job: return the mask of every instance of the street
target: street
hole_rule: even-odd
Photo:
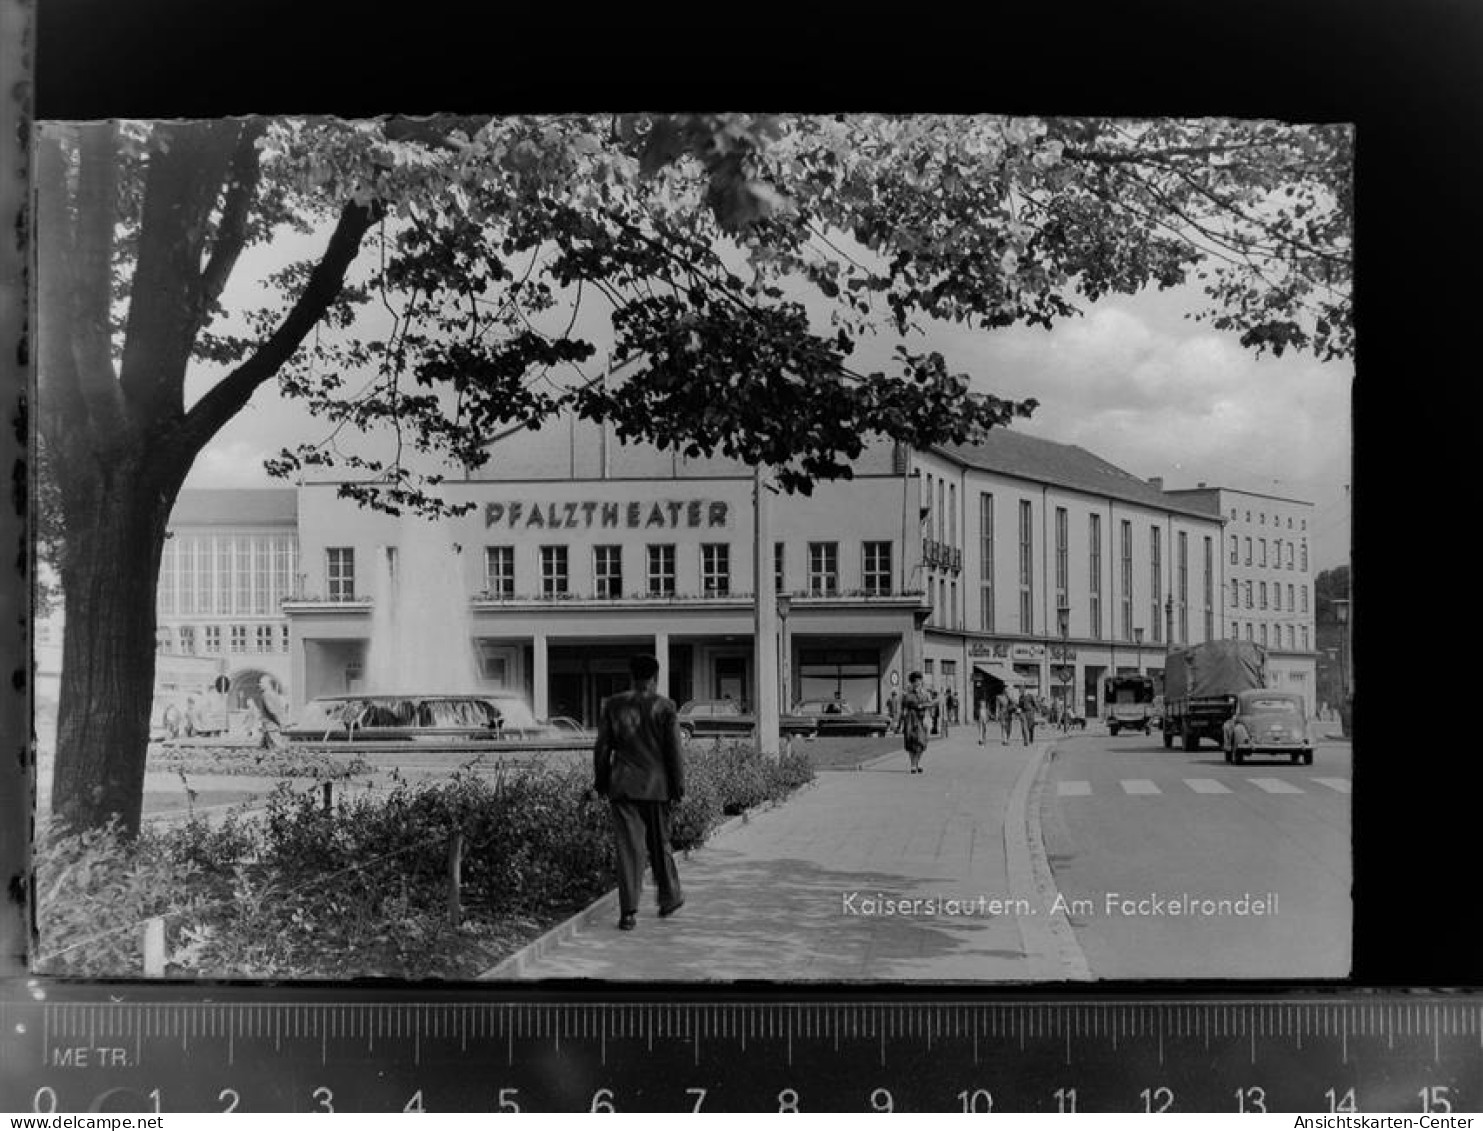
[[[1351,750],[1348,743],[1321,741],[1312,766],[1293,765],[1285,758],[1256,758],[1240,766],[1225,763],[1221,751],[1206,741],[1198,751],[1164,750],[1159,733],[1110,736],[1094,723],[1086,734],[1059,741],[1039,794],[1043,843],[1070,923],[1093,978],[1316,978],[1348,976],[1351,956]],[[1199,914],[1175,914],[1177,898],[1186,898]],[[1231,900],[1230,905],[1201,906],[1203,900]]]

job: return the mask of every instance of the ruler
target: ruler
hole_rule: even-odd
[[[1440,1115],[1483,1109],[1483,998],[1454,994],[1342,991],[1247,997],[1086,995],[1012,998],[985,994],[924,998],[689,994],[675,997],[485,993],[480,989],[439,991],[117,987],[112,999],[104,989],[61,986],[12,993],[0,1006],[0,1110],[26,1112],[772,1111],[1085,1112],[1408,1112]]]

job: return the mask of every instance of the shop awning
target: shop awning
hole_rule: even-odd
[[[982,662],[974,662],[973,667],[976,672],[992,677],[1002,683],[1013,685],[1018,684],[1037,683],[1037,676],[1015,672],[1001,665]]]

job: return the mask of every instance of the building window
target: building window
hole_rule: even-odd
[[[702,591],[708,596],[724,596],[729,594],[730,571],[729,544],[703,544],[701,548],[702,570]]]
[[[1102,590],[1100,515],[1094,513],[1089,516],[1089,574],[1090,634],[1092,639],[1101,640],[1103,635],[1101,594]]]
[[[1286,634],[1287,646],[1289,650],[1295,649],[1295,627],[1290,624],[1286,626]]]
[[[956,494],[956,484],[949,484],[949,491],[947,512],[948,522],[948,545],[956,546],[958,542],[956,517],[957,513]]]
[[[270,653],[274,651],[273,632],[273,625],[261,624],[256,626],[255,642],[257,653]]]
[[[253,540],[253,575],[254,579],[253,610],[256,615],[267,615],[270,611],[270,597],[272,570],[271,545],[267,540],[260,538]]]
[[[995,630],[994,553],[994,499],[991,493],[980,493],[980,631],[991,632]]]
[[[925,477],[925,488],[924,503],[926,510],[925,522],[926,538],[930,540],[935,540],[935,517],[936,509],[934,505],[934,478],[929,472]]]
[[[195,627],[190,625],[181,625],[178,630],[179,649],[182,655],[196,655],[196,636]]]
[[[961,627],[961,622],[959,616],[958,591],[958,582],[954,580],[950,582],[950,602],[949,606],[951,614],[951,622],[950,627],[955,628]]]
[[[340,547],[327,549],[327,577],[328,599],[332,602],[354,601],[355,597],[355,565],[353,548]]]
[[[937,598],[934,621],[938,627],[948,627],[950,616],[948,608],[947,584],[945,579],[938,579],[936,587],[937,591]]]
[[[1239,541],[1236,535],[1231,535],[1229,539],[1230,551],[1229,557],[1230,559],[1230,564],[1234,565],[1239,563]]]
[[[1306,541],[1302,541],[1300,549],[1300,568],[1303,572],[1307,572],[1309,567],[1308,562],[1308,549]]]
[[[1178,641],[1182,644],[1188,642],[1188,585],[1187,534],[1181,531],[1178,536],[1177,549],[1178,587],[1177,592],[1178,614]]]
[[[1259,539],[1259,566],[1264,567],[1268,566],[1267,539]]]
[[[1259,607],[1264,610],[1268,608],[1268,584],[1264,581],[1258,585],[1259,599]]]
[[[785,579],[785,555],[784,542],[774,542],[774,558],[775,592],[786,592]]]
[[[278,626],[279,630],[279,651],[283,653],[288,653],[290,648],[290,630],[288,624],[282,624]]]
[[[1253,539],[1249,536],[1244,539],[1245,549],[1245,564],[1249,566],[1253,563]]]
[[[1234,620],[1231,622],[1230,635],[1230,639],[1235,640],[1239,639],[1240,633],[1240,626],[1239,622]]]
[[[1019,578],[1020,600],[1020,631],[1025,634],[1033,634],[1033,535],[1032,504],[1027,500],[1021,500],[1019,508]]]
[[[1253,583],[1249,580],[1244,581],[1245,599],[1245,607],[1249,609],[1253,607]]]
[[[1309,629],[1306,625],[1301,628],[1301,635],[1302,647],[1304,651],[1310,650],[1310,642]]]
[[[1203,625],[1204,639],[1209,640],[1215,637],[1214,620],[1214,558],[1213,539],[1207,535],[1203,540],[1204,545],[1202,594],[1203,598]]]
[[[202,613],[208,613],[212,609],[213,585],[213,577],[211,543],[209,539],[200,539],[195,559],[196,567],[195,585],[196,593],[196,607]]]
[[[234,540],[229,537],[214,538],[216,563],[215,576],[214,612],[219,615],[229,615],[235,612],[247,612],[245,599],[240,609],[234,608],[233,560]],[[202,553],[210,553],[210,549],[203,545]],[[245,569],[237,576],[245,577]]]
[[[1286,568],[1290,570],[1294,569],[1295,565],[1294,545],[1290,540],[1287,544],[1287,549]]]
[[[1120,582],[1121,638],[1130,641],[1133,637],[1132,625],[1133,615],[1133,549],[1132,522],[1124,519],[1120,524]]]
[[[1254,641],[1254,630],[1252,622],[1246,622],[1245,627],[1245,636],[1247,641]]]
[[[872,541],[863,543],[862,581],[864,590],[870,594],[881,595],[888,594],[891,590],[892,557],[891,553],[892,545],[889,541]]]
[[[618,545],[596,545],[593,550],[594,595],[600,599],[617,599],[623,595],[622,565],[622,548]]]
[[[540,546],[539,551],[542,595],[548,597],[562,596],[569,592],[569,569],[568,546]]]
[[[1150,619],[1152,640],[1157,643],[1163,640],[1161,529],[1154,525],[1150,530]]]
[[[235,653],[245,653],[247,649],[247,625],[233,624],[230,627],[230,652]]]
[[[935,539],[939,542],[945,541],[946,521],[945,481],[939,477],[937,481],[937,515]]]
[[[292,581],[294,573],[294,544],[290,538],[277,538],[273,545],[273,598],[271,602],[271,611],[277,612],[283,599],[292,592]]]
[[[221,629],[219,625],[206,625],[203,629],[203,651],[208,654],[221,654],[222,648]]]
[[[515,594],[515,558],[513,546],[486,546],[485,551],[485,582],[484,587],[487,593],[496,598],[512,598]]]
[[[231,582],[235,591],[235,598],[232,604],[232,611],[238,615],[250,613],[252,609],[252,540],[244,535],[234,539],[235,545],[233,556],[234,569]],[[224,572],[218,578],[218,587],[224,590],[230,582]]]
[[[1287,607],[1289,612],[1296,612],[1295,591],[1295,587],[1291,582],[1287,586]]]
[[[1240,604],[1240,584],[1238,580],[1233,579],[1231,582],[1230,597],[1230,604],[1232,608],[1239,608]]]
[[[647,593],[653,596],[673,596],[676,591],[676,549],[674,544],[652,544],[647,547]]]
[[[935,669],[934,660],[930,658],[923,659],[923,671],[926,682],[930,687],[932,683]]]
[[[808,546],[808,572],[809,592],[814,595],[832,595],[838,593],[838,542],[810,542]]]
[[[1263,647],[1267,647],[1269,642],[1268,639],[1268,625],[1264,623],[1259,626],[1259,632],[1260,642]]]
[[[1068,556],[1069,552],[1068,511],[1063,507],[1057,507],[1055,511],[1055,588],[1058,607],[1068,604],[1069,573]]]

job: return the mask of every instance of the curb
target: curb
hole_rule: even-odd
[[[531,964],[547,956],[554,947],[568,940],[599,920],[616,919],[618,891],[614,888],[505,958],[488,970],[476,976],[475,981],[521,980]],[[765,803],[730,817],[711,830],[702,844],[682,851],[681,858],[688,860],[695,853],[732,831],[749,823],[757,815],[785,802]],[[818,782],[810,781],[789,795],[789,799],[805,789],[814,787]]]
[[[1031,913],[1017,917],[1024,953],[1030,968],[1029,981],[1090,981],[1091,974],[1065,912],[1055,908],[1058,895],[1044,846],[1039,811],[1044,774],[1054,750],[1054,742],[1037,743],[1037,752],[1029,759],[1016,780],[1005,812],[1004,835],[1007,879],[1011,897],[1031,905]]]

